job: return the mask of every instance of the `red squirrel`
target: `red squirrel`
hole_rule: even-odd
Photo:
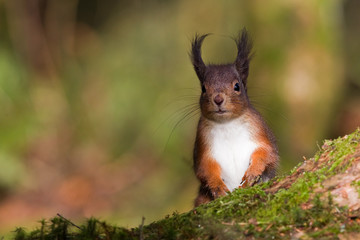
[[[240,187],[250,186],[261,181],[267,181],[275,176],[279,158],[275,137],[257,110],[251,105],[247,93],[247,80],[249,72],[249,64],[252,54],[252,44],[245,28],[235,40],[237,47],[237,56],[234,63],[218,65],[211,64],[205,65],[201,56],[201,46],[204,40],[208,35],[196,35],[192,42],[190,54],[193,66],[201,85],[200,107],[201,115],[198,124],[193,156],[195,173],[200,183],[199,193],[195,201],[195,207],[224,195]]]

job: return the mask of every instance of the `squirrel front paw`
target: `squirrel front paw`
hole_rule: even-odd
[[[229,192],[230,192],[228,188],[227,188],[225,184],[218,186],[213,189],[212,192],[214,198],[218,198],[219,197],[224,196]]]
[[[252,186],[259,182],[261,179],[261,175],[256,175],[248,174],[248,172],[246,172],[243,177],[241,183],[240,187],[242,188],[245,187]]]

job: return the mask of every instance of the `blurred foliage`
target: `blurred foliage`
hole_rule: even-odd
[[[175,210],[182,211],[191,209],[197,186],[192,170],[192,147],[199,112],[197,108],[198,82],[188,57],[190,40],[195,33],[215,33],[204,42],[203,53],[205,61],[214,63],[231,62],[235,57],[235,45],[231,39],[242,27],[246,26],[253,37],[256,53],[250,69],[249,94],[256,107],[262,112],[277,136],[281,154],[281,171],[287,170],[296,164],[299,156],[312,155],[314,143],[324,138],[347,133],[359,126],[359,81],[356,62],[360,55],[348,47],[359,39],[359,30],[354,30],[357,13],[351,5],[359,6],[355,1],[273,1],[271,5],[258,1],[128,1],[69,0],[63,1],[41,0],[2,0],[0,6],[0,134],[0,225],[6,227],[5,220],[8,225],[51,216],[57,211],[71,218],[98,215],[123,225],[136,226],[144,215],[149,222]]]

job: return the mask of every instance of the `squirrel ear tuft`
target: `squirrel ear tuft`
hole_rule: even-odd
[[[247,28],[243,28],[241,32],[239,33],[237,38],[235,40],[237,46],[238,54],[237,52],[237,57],[234,64],[240,76],[240,78],[244,85],[246,90],[247,81],[247,79],[249,72],[249,64],[252,57],[252,52],[251,54],[252,48],[252,42],[250,38],[246,29]]]
[[[201,82],[203,81],[205,76],[206,66],[203,61],[201,55],[201,47],[203,40],[210,34],[200,35],[196,34],[193,40],[192,41],[191,51],[190,55],[193,66],[198,77]]]

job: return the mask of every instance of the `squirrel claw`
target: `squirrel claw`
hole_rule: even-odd
[[[256,183],[260,182],[261,179],[261,175],[254,176],[245,174],[241,181],[240,186],[242,188],[247,186],[251,186],[250,187],[255,185]]]
[[[222,186],[224,187],[217,187],[212,193],[214,197],[215,198],[216,198],[227,195],[228,192],[230,192],[226,186]]]

